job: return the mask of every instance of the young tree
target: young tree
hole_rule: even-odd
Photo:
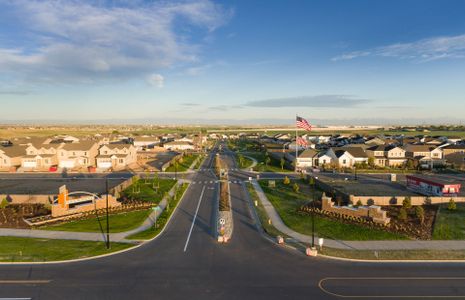
[[[284,169],[285,161],[284,157],[283,159],[282,157],[280,160],[280,164],[282,171]]]
[[[358,206],[362,206],[363,205],[361,201],[362,200],[358,200],[356,204],[357,208]]]
[[[415,211],[416,216],[419,220],[421,225],[422,224],[423,225],[425,217],[425,213],[423,207],[421,206],[416,206]]]
[[[454,199],[451,198],[448,204],[448,210],[453,211],[455,211],[457,208],[456,204],[454,200]]]
[[[271,162],[271,159],[268,155],[265,160],[265,164],[267,167],[270,162]]]
[[[283,181],[283,182],[285,185],[289,185],[290,183],[290,179],[286,176]]]
[[[408,169],[414,169],[414,164],[413,160],[410,159],[406,161],[405,167]]]
[[[403,208],[408,209],[412,207],[411,201],[411,197],[410,196],[406,196],[408,197],[405,197],[402,203]]]
[[[242,168],[244,164],[244,156],[242,154],[238,154],[238,155],[239,164]]]
[[[400,209],[398,217],[400,220],[405,221],[407,220],[407,210],[403,207],[401,208]]]
[[[8,200],[5,198],[4,197],[0,204],[0,209],[6,208],[9,204]]]
[[[375,161],[374,157],[369,157],[368,160],[368,165],[372,168],[376,167],[375,166]]]
[[[300,189],[299,185],[296,183],[294,183],[293,188],[293,189],[295,193],[299,193]]]

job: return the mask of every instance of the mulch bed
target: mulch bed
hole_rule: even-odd
[[[24,218],[29,218],[46,215],[50,214],[50,210],[46,208],[44,204],[9,204],[7,207],[0,209],[0,228],[31,228],[24,220]]]

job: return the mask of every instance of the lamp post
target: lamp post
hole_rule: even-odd
[[[106,185],[106,230],[107,228],[106,233],[107,237],[106,242],[107,249],[110,249],[110,236],[109,217],[109,198],[108,200],[109,194],[108,178],[107,176],[105,181]]]

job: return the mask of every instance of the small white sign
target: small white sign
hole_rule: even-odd
[[[225,225],[226,221],[224,218],[221,218],[219,221],[219,222],[221,225]]]
[[[322,247],[324,242],[324,239],[323,238],[319,238],[318,241],[319,246]]]

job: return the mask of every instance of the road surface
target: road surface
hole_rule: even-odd
[[[231,189],[234,229],[232,240],[227,244],[217,244],[215,235],[216,205],[218,189],[213,173],[209,170],[214,154],[213,152],[200,171],[191,179],[199,183],[191,185],[163,235],[157,239],[131,251],[103,258],[80,262],[48,265],[0,265],[0,298],[65,299],[261,299],[336,299],[344,297],[374,299],[378,296],[387,295],[396,300],[408,295],[424,299],[426,295],[439,299],[443,296],[465,296],[465,264],[459,263],[372,263],[339,261],[320,258],[310,258],[264,239],[257,230],[243,186],[239,184],[232,184]],[[230,171],[231,181],[239,180],[248,175],[238,171]],[[229,167],[233,167],[233,161],[228,158]]]

